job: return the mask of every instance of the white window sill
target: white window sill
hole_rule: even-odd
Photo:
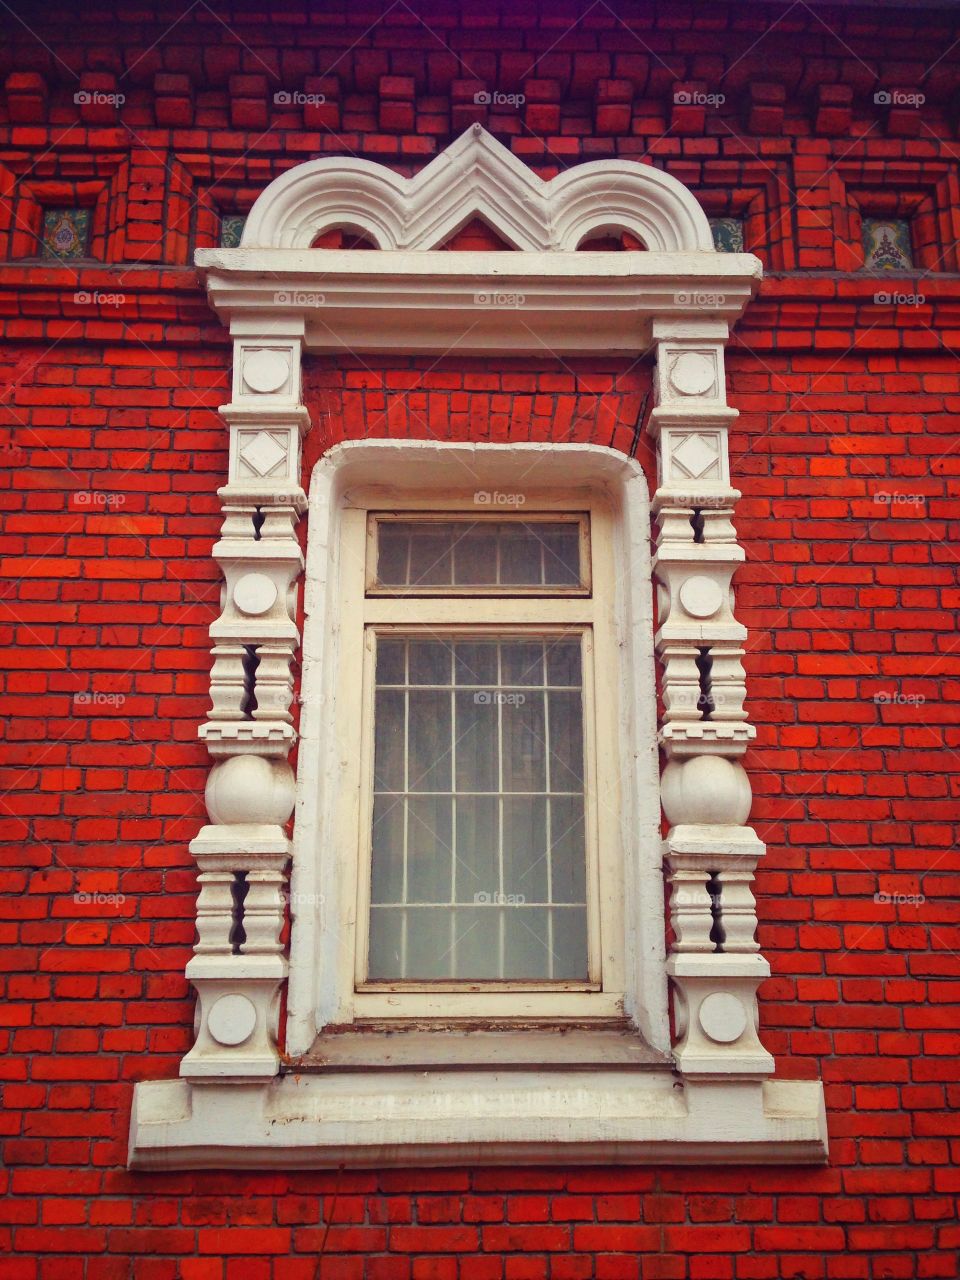
[[[302,1168],[576,1163],[619,1164],[719,1164],[824,1163],[828,1145],[820,1081],[680,1081],[670,1069],[614,1065],[603,1069],[349,1070],[284,1075],[260,1084],[171,1081],[142,1082],[136,1086],[130,1137],[129,1167],[136,1169]]]
[[[410,1026],[347,1028],[338,1032],[326,1028],[306,1054],[287,1068],[288,1072],[308,1074],[348,1071],[474,1071],[526,1069],[603,1069],[608,1068],[661,1069],[671,1067],[670,1058],[647,1045],[631,1026],[621,1021],[606,1025],[480,1029],[466,1025],[455,1028]]]

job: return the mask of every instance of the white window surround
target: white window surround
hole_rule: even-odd
[[[286,1049],[291,1057],[308,1051],[326,1022],[343,1023],[344,1011],[336,980],[345,963],[336,921],[353,904],[338,883],[337,798],[342,794],[349,744],[338,743],[335,731],[336,693],[340,678],[338,645],[345,640],[340,623],[340,522],[345,504],[353,505],[358,490],[362,507],[390,509],[409,503],[411,494],[445,501],[480,490],[510,492],[520,488],[539,509],[537,495],[560,491],[580,506],[605,497],[616,512],[614,561],[616,638],[622,649],[623,696],[619,706],[619,758],[624,764],[620,819],[626,902],[633,905],[621,944],[627,975],[626,1004],[648,1044],[665,1055],[670,1052],[663,930],[664,909],[659,804],[647,483],[637,462],[600,446],[572,445],[559,451],[543,444],[478,445],[415,441],[344,442],[328,452],[313,469],[309,507],[301,715],[291,899],[297,909],[291,951]],[[537,1000],[527,1000],[521,1015],[536,1017]]]
[[[410,180],[364,161],[329,159],[299,165],[268,186],[254,207],[240,249],[198,252],[212,303],[235,340],[233,401],[221,409],[232,438],[222,538],[213,551],[226,577],[223,614],[213,625],[212,711],[200,733],[215,762],[206,793],[211,822],[190,845],[199,865],[198,944],[186,972],[198,993],[197,1039],[176,1080],[137,1084],[130,1134],[131,1168],[582,1162],[811,1163],[826,1158],[826,1130],[820,1081],[772,1081],[773,1062],[757,1037],[756,988],[770,970],[757,949],[751,879],[763,846],[749,827],[750,784],[739,760],[754,734],[744,715],[743,629],[733,614],[732,576],[743,557],[730,518],[738,493],[730,486],[723,351],[732,324],[756,289],[761,267],[751,255],[716,255],[702,209],[681,184],[647,165],[612,160],[583,165],[545,183],[477,126]],[[334,714],[337,683],[338,513],[358,488],[441,489],[466,467],[472,486],[512,491],[527,464],[539,487],[577,485],[609,495],[617,514],[618,627],[625,646],[619,747],[629,770],[622,790],[628,1011],[647,1044],[594,1032],[429,1034],[408,1048],[347,1034],[308,1070],[295,1068],[331,1014],[336,938],[325,911],[338,896],[332,833],[338,806]],[[646,424],[658,446],[655,555],[651,558],[646,481],[634,461],[598,446],[354,441],[328,451],[311,476],[300,742],[296,778],[287,757],[293,743],[292,664],[300,651],[293,604],[303,559],[293,529],[307,503],[299,486],[299,438],[310,422],[299,391],[302,353],[339,350],[474,353],[653,352],[656,403]],[[517,249],[509,253],[435,252],[458,227],[479,214]],[[589,234],[622,227],[640,236],[647,253],[575,253]],[[355,253],[309,249],[316,235],[335,225],[359,230],[381,247]],[[659,841],[653,648],[662,662],[661,799],[670,829]],[[289,865],[292,930],[289,965],[280,938]],[[666,863],[674,944],[665,956],[662,863]],[[279,998],[286,984],[287,1018],[283,1049],[277,1039]],[[654,635],[649,606],[651,571],[657,583],[659,623]],[[283,827],[296,802],[293,842]]]

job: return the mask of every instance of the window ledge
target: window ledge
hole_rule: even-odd
[[[481,1029],[467,1026],[441,1029],[352,1028],[339,1032],[327,1028],[303,1057],[287,1069],[291,1072],[316,1074],[343,1071],[384,1071],[425,1070],[474,1071],[561,1068],[565,1070],[623,1068],[662,1070],[671,1065],[666,1055],[648,1046],[632,1028],[619,1025],[612,1027],[533,1027],[505,1030]]]
[[[588,1164],[723,1164],[824,1163],[828,1151],[822,1087],[819,1081],[679,1081],[673,1072],[629,1069],[589,1072],[541,1068],[537,1070],[342,1072],[285,1075],[262,1084],[142,1082],[136,1086],[130,1137],[129,1167],[137,1170],[255,1168],[304,1168],[571,1163]]]

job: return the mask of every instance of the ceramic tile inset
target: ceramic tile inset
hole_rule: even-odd
[[[715,249],[720,252],[737,253],[744,253],[744,222],[740,219],[729,217],[709,218]]]
[[[243,214],[223,214],[220,220],[220,247],[227,248],[236,248],[240,246],[247,215]]]
[[[864,253],[864,265],[865,269],[902,270],[911,270],[913,266],[912,250],[909,223],[905,220],[890,220],[864,217],[862,221],[862,234]]]
[[[48,208],[43,211],[42,257],[59,261],[89,257],[91,210],[87,208]]]

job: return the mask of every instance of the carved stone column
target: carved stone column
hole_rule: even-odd
[[[295,800],[294,775],[286,759],[294,740],[291,710],[293,664],[299,640],[295,619],[297,581],[304,564],[294,528],[306,502],[299,483],[301,434],[309,420],[300,400],[301,321],[294,317],[282,324],[239,314],[230,323],[235,342],[233,400],[220,411],[230,428],[230,481],[220,492],[224,516],[221,538],[212,551],[223,572],[222,613],[210,628],[214,659],[211,681],[212,712],[199,733],[215,762],[205,792],[210,820],[190,845],[199,867],[198,942],[186,972],[198,993],[195,1046],[181,1063],[181,1075],[193,1081],[224,1079],[250,1082],[276,1075],[279,990],[288,970],[280,939],[291,845],[284,830]]]
[[[740,493],[730,486],[726,431],[737,412],[726,404],[723,353],[729,330],[726,322],[694,318],[653,322],[657,356],[656,399],[649,426],[658,441],[658,487],[653,501],[658,530],[655,562],[660,620],[655,642],[663,668],[664,713],[659,737],[667,762],[662,778],[662,804],[671,828],[664,843],[676,939],[668,963],[678,1041],[674,1050],[684,1077],[758,1079],[773,1071],[773,1061],[758,1039],[756,990],[770,971],[755,942],[756,918],[751,882],[764,846],[747,823],[751,800],[750,784],[739,760],[755,733],[744,712],[745,675],[741,660],[746,630],[734,617],[733,575],[744,557],[730,517]]]

